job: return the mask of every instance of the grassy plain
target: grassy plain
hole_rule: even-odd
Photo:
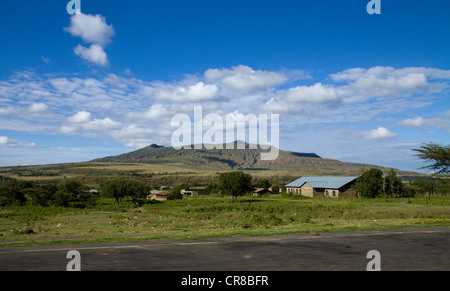
[[[304,198],[281,195],[259,198],[247,196],[240,197],[233,204],[230,197],[223,197],[208,195],[179,200],[159,202],[149,202],[138,208],[134,207],[130,201],[123,201],[120,205],[112,204],[111,199],[99,197],[89,202],[84,209],[76,208],[44,207],[28,205],[22,206],[10,206],[0,208],[0,246],[17,246],[43,244],[99,242],[166,238],[171,239],[179,239],[224,236],[284,234],[307,232],[322,232],[413,227],[450,226],[450,196],[433,197],[429,200],[424,197],[385,199],[345,198],[334,199],[321,197],[313,198]]]

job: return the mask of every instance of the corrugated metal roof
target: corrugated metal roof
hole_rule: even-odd
[[[338,189],[347,184],[357,179],[359,176],[314,176],[310,177],[302,177],[285,186],[288,187],[300,187],[304,185],[302,184],[308,183],[311,187],[316,188]]]

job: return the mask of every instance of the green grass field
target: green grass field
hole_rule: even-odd
[[[134,207],[130,201],[123,201],[120,205],[112,204],[111,199],[97,198],[82,209],[77,208],[43,207],[31,205],[0,207],[0,246],[17,246],[42,244],[99,242],[151,239],[177,239],[243,235],[264,235],[309,232],[322,232],[414,227],[450,226],[450,196],[432,197],[429,201],[424,197],[388,199],[382,198],[373,199],[357,198],[303,198],[280,195],[261,198],[255,198],[248,196],[240,197],[232,204],[231,198],[208,195],[172,201],[147,203],[139,208]]]

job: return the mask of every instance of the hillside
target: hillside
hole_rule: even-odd
[[[233,170],[243,170],[249,173],[256,179],[268,179],[273,183],[285,184],[291,182],[301,176],[316,175],[359,175],[363,169],[378,168],[387,173],[391,168],[359,163],[350,163],[323,158],[313,153],[300,153],[280,150],[278,159],[271,161],[261,161],[260,156],[264,150],[247,148],[240,150],[228,150],[186,149],[176,150],[171,147],[166,147],[155,145],[151,145],[142,149],[120,155],[101,158],[88,162],[71,163],[50,165],[22,166],[0,168],[0,177],[28,180],[44,183],[55,183],[68,179],[75,179],[93,187],[104,181],[117,177],[137,179],[155,186],[184,184],[195,185],[205,185],[217,180],[218,173]],[[396,170],[397,174],[405,181],[412,180],[426,176],[420,173]]]
[[[249,145],[245,143],[245,149],[226,149],[226,145],[223,146],[224,149],[216,149],[210,150],[204,149],[183,149],[177,150],[171,147],[166,147],[153,144],[147,147],[129,153],[97,159],[91,162],[126,163],[138,163],[155,164],[178,165],[187,169],[211,171],[234,170],[264,171],[289,173],[295,175],[357,175],[361,170],[375,167],[387,172],[392,168],[358,163],[348,163],[336,160],[323,158],[314,153],[302,153],[280,150],[278,158],[272,161],[264,161],[260,159],[261,153],[269,150],[262,150],[258,145],[258,149],[249,149]],[[396,170],[400,176],[415,176],[419,173],[412,172],[408,172]]]

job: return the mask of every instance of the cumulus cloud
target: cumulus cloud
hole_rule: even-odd
[[[0,146],[20,147],[35,147],[37,146],[36,143],[25,143],[9,139],[7,136],[0,136]]]
[[[216,101],[220,101],[224,99],[219,93],[219,87],[214,84],[206,84],[203,82],[199,82],[192,85],[185,86],[179,85],[169,85],[165,84],[156,89],[151,89],[158,100],[162,101],[171,102],[193,102]]]
[[[111,42],[111,38],[116,34],[112,26],[107,24],[104,16],[79,13],[81,14],[74,14],[71,18],[71,23],[69,27],[65,27],[64,30],[68,32],[73,36],[80,37],[86,43],[91,44],[89,48],[79,45],[74,49],[74,53],[78,56],[91,63],[101,66],[105,66],[109,64],[106,52],[104,51],[104,47]]]
[[[37,102],[39,103],[34,103],[30,105],[27,109],[28,112],[31,113],[40,113],[48,111],[49,107],[44,103]]]
[[[316,104],[325,103],[338,103],[340,99],[337,91],[335,87],[329,86],[325,86],[320,83],[318,83],[312,86],[298,86],[290,89],[286,91],[282,91],[281,94],[287,101],[291,102],[295,102],[318,103]]]
[[[353,132],[361,139],[373,140],[397,136],[386,128],[373,126],[372,121],[386,119],[403,126],[426,126],[450,131],[449,112],[440,116],[427,113],[427,119],[417,118],[406,119],[400,114],[428,106],[437,100],[442,101],[448,92],[447,80],[448,72],[436,69],[390,69],[382,66],[366,69],[351,69],[339,72],[320,82],[302,81],[286,70],[276,71],[257,70],[246,66],[238,66],[225,69],[211,69],[197,75],[186,75],[183,79],[166,82],[140,79],[129,75],[106,74],[102,76],[68,76],[52,74],[39,75],[29,71],[17,72],[8,80],[0,80],[0,130],[20,131],[47,134],[52,131],[64,134],[113,139],[121,144],[134,147],[152,143],[169,144],[172,131],[170,120],[175,114],[184,113],[193,117],[193,105],[202,105],[204,116],[213,113],[223,116],[237,111],[243,114],[280,113],[282,130],[292,130],[292,136],[299,136],[299,127],[337,124],[341,126],[363,123],[374,130],[363,133],[356,128]],[[382,91],[388,82],[393,82],[388,89],[396,94],[381,97],[373,96]],[[53,112],[44,118],[34,118],[47,111]],[[427,85],[424,90],[418,84]],[[355,98],[349,103],[348,98]]]
[[[366,140],[378,140],[399,136],[386,128],[384,127],[377,127],[379,128],[366,132],[364,132],[363,135]]]
[[[384,97],[395,98],[401,96],[411,96],[415,94],[422,93],[432,94],[442,92],[448,85],[443,81],[450,80],[450,71],[433,68],[414,67],[398,68],[378,66],[367,69],[361,68],[353,68],[329,75],[332,80],[339,83],[347,83],[339,87],[342,96],[345,96],[346,103],[352,103],[363,102],[371,98]]]
[[[421,127],[425,125],[426,121],[424,118],[420,117],[415,117],[415,118],[403,120],[399,122],[399,125],[409,127]]]
[[[266,103],[261,105],[260,108],[265,111],[308,116],[316,113],[323,112],[323,109],[334,105],[335,107],[340,104],[341,100],[337,89],[333,86],[323,85],[322,83],[318,83],[311,86],[298,86],[285,90],[275,91],[276,96],[269,99]]]
[[[76,114],[68,118],[68,121],[72,123],[85,123],[90,122],[93,118],[92,114],[88,112],[84,111],[81,111]]]
[[[242,93],[250,93],[255,91],[264,90],[286,83],[288,79],[285,74],[281,73],[256,70],[244,65],[232,67],[232,69],[209,69],[204,73],[205,81],[217,83],[235,92]]]
[[[115,35],[115,32],[112,25],[107,25],[105,17],[100,15],[96,15],[86,14],[81,13],[79,14],[74,14],[71,18],[71,23],[69,27],[63,29],[68,32],[73,36],[81,37],[82,40],[86,43],[90,43],[97,44],[103,46],[111,42],[111,38]]]
[[[61,126],[58,130],[62,133],[69,134],[78,134],[90,136],[95,135],[108,135],[109,130],[119,129],[124,125],[120,122],[115,121],[108,117],[101,119],[94,118],[94,117],[90,112],[84,111],[79,111],[74,115],[67,118],[66,124]]]
[[[106,53],[101,46],[96,44],[92,44],[89,48],[87,48],[81,45],[79,45],[74,49],[74,53],[79,56],[83,59],[91,63],[101,66],[105,66],[109,64],[108,58]]]
[[[113,120],[108,117],[107,117],[103,119],[93,119],[95,120],[89,122],[82,125],[83,129],[90,130],[94,130],[96,131],[101,130],[105,130],[116,129],[121,128],[122,124]]]
[[[423,74],[416,73],[412,73],[404,76],[398,77],[379,78],[373,75],[364,76],[358,79],[353,83],[351,85],[352,88],[357,90],[359,93],[364,94],[364,93],[370,96],[387,96],[396,94],[404,92],[413,92],[424,89],[428,86],[428,82],[426,76]]]
[[[379,79],[386,79],[391,77],[398,78],[406,76],[412,74],[422,74],[426,76],[431,79],[445,79],[450,80],[450,70],[443,70],[435,68],[414,67],[398,68],[389,67],[381,66],[376,66],[368,69],[360,68],[351,68],[335,74],[331,74],[330,77],[335,81],[355,81],[361,78],[372,76]]]
[[[148,119],[152,119],[156,120],[169,117],[170,116],[170,112],[168,108],[168,106],[160,104],[153,104],[147,111],[140,115],[144,118]]]

